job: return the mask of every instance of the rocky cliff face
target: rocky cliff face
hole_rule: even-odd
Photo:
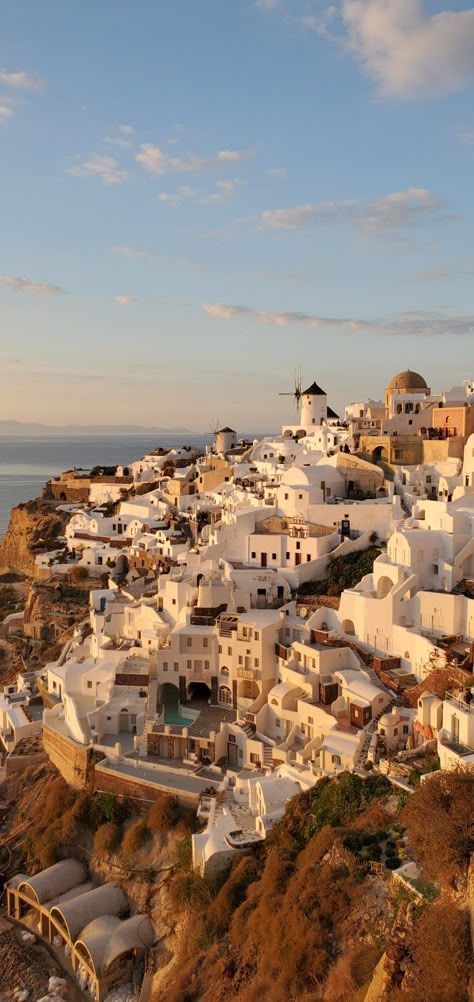
[[[34,566],[35,556],[46,550],[54,548],[55,542],[58,536],[63,534],[67,518],[65,514],[57,511],[42,500],[37,499],[18,506],[12,509],[8,529],[0,544],[0,572],[11,570],[24,573],[30,576],[34,575]]]

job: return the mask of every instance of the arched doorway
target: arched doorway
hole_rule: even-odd
[[[383,576],[378,580],[377,584],[376,595],[378,599],[382,599],[386,597],[389,593],[393,587],[393,583],[389,577]]]
[[[195,681],[189,683],[188,688],[188,700],[194,702],[204,704],[208,704],[211,697],[211,691],[209,686],[203,682],[193,682]]]
[[[380,461],[384,462],[388,462],[388,452],[386,447],[382,446],[378,446],[373,450],[372,455],[372,462],[376,464]]]
[[[219,688],[219,703],[223,705],[227,705],[232,706],[232,693],[230,687],[222,684]]]
[[[353,621],[349,619],[347,619],[342,622],[342,632],[349,636],[355,636],[355,627]]]
[[[178,687],[171,683],[164,683],[160,686],[159,693],[159,703],[163,708],[165,721],[172,715],[178,715],[179,709],[179,691]]]

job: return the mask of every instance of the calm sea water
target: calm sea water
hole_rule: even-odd
[[[45,437],[0,437],[0,538],[7,529],[11,507],[40,495],[44,484],[49,478],[75,466],[88,468],[100,464],[106,465],[127,464],[160,446],[164,448],[186,444],[204,446],[211,436],[161,434],[148,437],[135,436]]]

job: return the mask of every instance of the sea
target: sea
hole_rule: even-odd
[[[62,436],[0,437],[0,539],[7,530],[11,508],[21,503],[41,495],[43,486],[49,478],[74,467],[89,468],[96,465],[126,465],[160,446],[164,448],[186,445],[203,447],[211,442],[211,435],[162,433],[148,436],[133,435],[79,436]]]

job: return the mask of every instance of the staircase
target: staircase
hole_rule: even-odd
[[[262,764],[263,768],[271,771],[273,767],[273,751],[272,746],[264,745],[263,750],[263,760]]]

